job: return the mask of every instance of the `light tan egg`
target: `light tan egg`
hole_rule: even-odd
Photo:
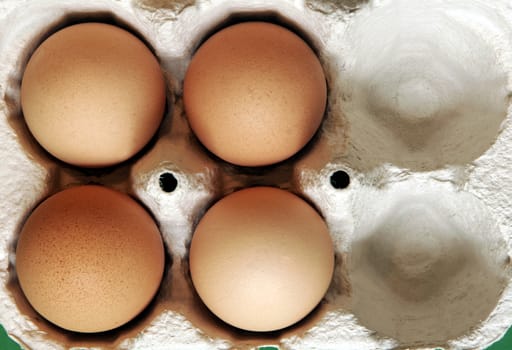
[[[164,269],[164,247],[158,228],[150,215],[135,201],[126,195],[101,186],[88,185],[71,188],[60,192],[43,201],[31,214],[23,226],[16,249],[16,270],[20,285],[27,299],[37,312],[51,322],[65,329],[80,332],[103,332],[120,326],[131,320],[149,304],[159,287]]]
[[[334,266],[334,254],[332,242],[325,222],[311,206],[295,195],[283,190],[269,187],[256,187],[238,191],[223,198],[208,210],[197,226],[191,242],[189,258],[191,277],[198,294],[209,309],[222,320],[238,328],[253,331],[271,331],[281,329],[296,323],[310,313],[321,300],[330,285]]]
[[[312,49],[296,34],[281,26],[264,22],[246,22],[230,26],[216,33],[201,45],[193,57],[185,76],[183,96],[185,108],[191,128],[206,148],[225,161],[242,166],[263,166],[283,161],[298,152],[313,136],[321,124],[326,106],[327,87],[323,70],[319,60]]]
[[[142,41],[127,31],[112,25],[101,23],[83,23],[64,28],[50,36],[35,50],[26,67],[21,84],[21,105],[28,128],[39,143],[50,153],[64,162],[85,167],[99,167],[108,166],[127,160],[143,148],[155,133],[162,119],[166,101],[165,82],[157,59]]]

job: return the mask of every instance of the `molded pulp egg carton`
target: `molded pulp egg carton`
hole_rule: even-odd
[[[509,1],[463,0],[357,0],[233,1],[213,0],[25,1],[1,0],[0,5],[0,159],[0,322],[11,337],[30,349],[97,348],[130,349],[232,349],[274,345],[284,349],[381,349],[410,348],[483,349],[500,338],[512,323],[512,290],[509,252],[512,239],[512,130],[509,107],[512,64],[512,8]],[[32,208],[44,198],[70,185],[94,182],[128,193],[141,201],[153,214],[159,224],[171,261],[155,301],[140,317],[117,330],[97,335],[76,335],[59,330],[37,316],[20,293],[13,270],[15,242],[22,223]],[[305,149],[288,161],[258,171],[238,168],[213,159],[193,137],[184,115],[181,96],[183,77],[193,52],[208,33],[235,18],[262,18],[289,25],[309,40],[321,59],[329,85],[328,107],[321,130]],[[82,20],[108,21],[138,32],[153,48],[167,80],[168,111],[158,134],[150,145],[130,161],[108,169],[86,170],[64,164],[45,153],[28,132],[21,113],[19,99],[20,80],[29,55],[52,30]],[[229,192],[251,185],[273,185],[295,192],[315,205],[327,221],[336,250],[336,265],[332,283],[322,303],[304,321],[282,331],[262,334],[238,331],[227,326],[208,313],[193,292],[188,274],[187,249],[195,225],[208,205]],[[160,187],[161,174],[177,180],[177,187],[168,193]],[[344,189],[337,179],[346,173],[351,181]]]

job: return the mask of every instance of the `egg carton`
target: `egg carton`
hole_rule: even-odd
[[[27,1],[0,1],[0,92],[3,98],[0,108],[0,180],[0,321],[10,336],[28,349],[249,349],[269,345],[285,349],[483,349],[502,337],[512,322],[512,294],[510,256],[512,236],[511,114],[509,107],[512,65],[512,8],[507,1],[461,0],[355,0],[235,1],[211,0]],[[148,309],[125,326],[107,333],[83,335],[65,332],[49,324],[32,310],[19,289],[14,271],[16,238],[25,219],[39,201],[65,187],[91,182],[102,184],[137,197],[152,213],[158,223],[171,260],[158,295]],[[305,150],[279,165],[257,170],[235,167],[212,158],[192,135],[182,106],[182,82],[190,59],[202,39],[216,28],[236,18],[267,19],[293,28],[307,38],[322,62],[329,86],[328,107],[321,129]],[[138,32],[154,50],[166,77],[168,110],[157,136],[139,155],[117,166],[100,170],[82,169],[64,164],[48,155],[34,140],[24,123],[19,101],[21,76],[30,54],[48,34],[70,23],[87,20],[107,21]],[[188,273],[187,250],[195,226],[209,205],[232,191],[252,185],[272,185],[294,192],[315,205],[327,222],[335,248],[336,264],[332,283],[323,301],[306,319],[282,331],[267,333],[243,332],[227,326],[210,314],[194,293]]]

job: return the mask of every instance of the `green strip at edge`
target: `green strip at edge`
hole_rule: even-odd
[[[2,325],[0,325],[0,350],[22,350],[24,349],[13,340],[9,337]],[[512,350],[512,326],[503,337],[503,338],[486,349],[487,350]],[[279,346],[271,345],[264,346],[259,346],[256,350],[279,350]]]
[[[22,350],[21,346],[19,345],[9,337],[2,325],[0,325],[0,349],[5,350]]]

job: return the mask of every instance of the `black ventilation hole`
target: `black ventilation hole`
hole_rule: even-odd
[[[346,172],[339,170],[332,174],[331,173],[330,182],[333,188],[338,189],[343,189],[348,187],[350,183],[350,178],[349,176]]]
[[[165,172],[167,173],[162,173],[159,178],[159,184],[161,188],[164,192],[172,192],[177,188],[178,182],[175,176],[171,173]]]

